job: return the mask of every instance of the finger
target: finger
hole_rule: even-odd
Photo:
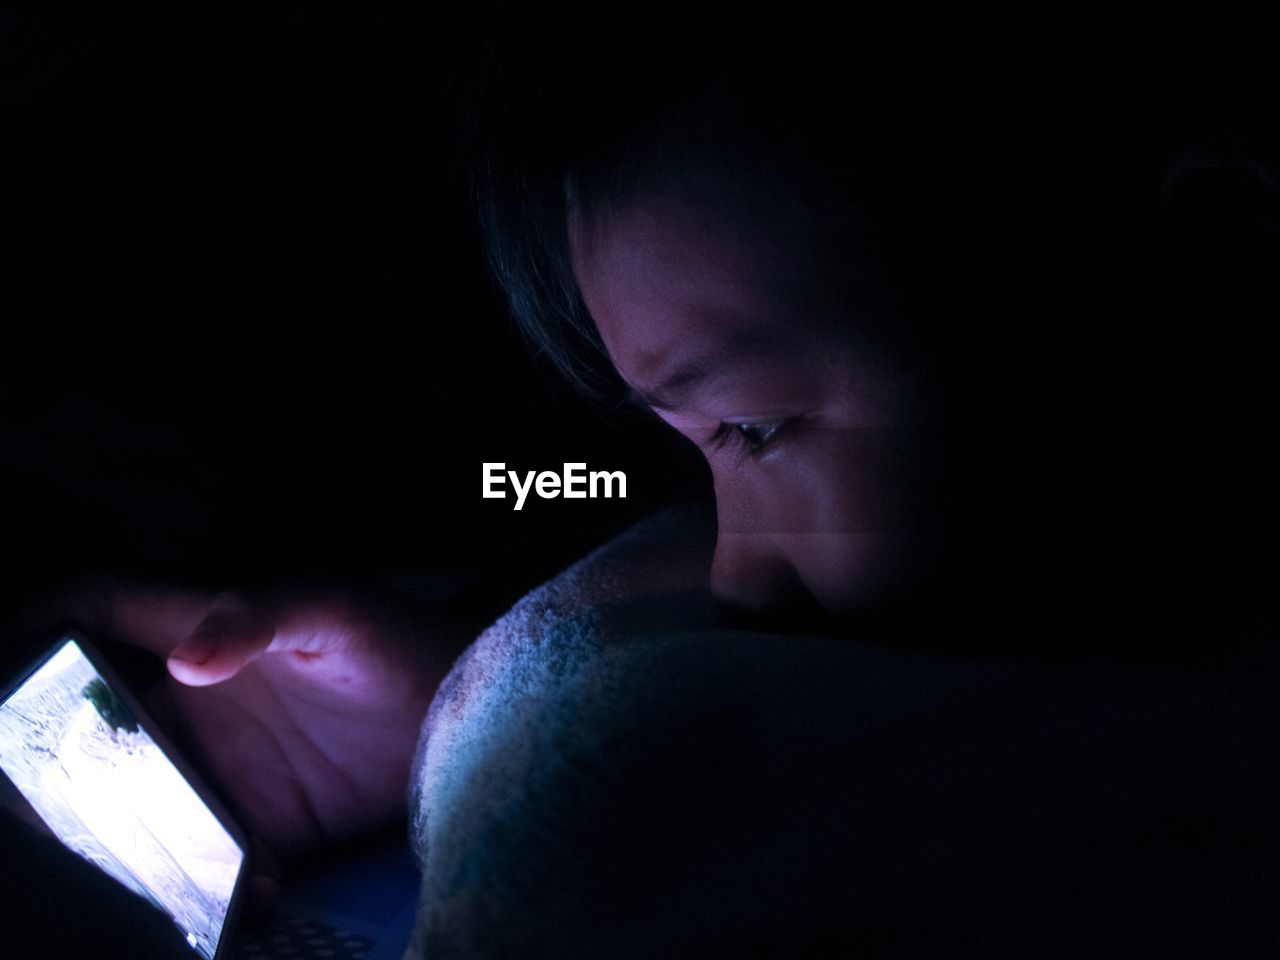
[[[171,675],[182,683],[193,686],[204,686],[224,681],[235,675],[254,659],[270,650],[277,634],[275,621],[263,607],[251,603],[236,594],[224,593],[215,598],[204,617],[179,645],[169,653],[167,664]]]
[[[91,636],[115,640],[165,656],[182,637],[188,636],[208,610],[214,594],[209,592],[128,584],[106,576],[94,575],[55,588],[34,598],[22,613],[19,625],[33,636],[43,636],[54,630],[72,626],[85,631]]]
[[[106,614],[105,629],[114,638],[165,658],[183,638],[189,637],[208,614],[215,599],[215,593],[167,588],[113,585],[104,597],[95,598],[95,602],[105,605]]]

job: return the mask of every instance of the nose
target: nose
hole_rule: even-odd
[[[717,539],[711,571],[711,589],[721,608],[733,618],[758,619],[765,616],[810,615],[818,611],[819,605],[791,560],[772,535],[760,533],[728,533],[721,531]]]

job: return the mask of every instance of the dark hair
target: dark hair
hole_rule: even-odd
[[[586,216],[619,205],[648,185],[666,182],[697,166],[749,193],[752,208],[782,211],[779,223],[803,221],[839,231],[859,212],[884,232],[906,236],[905,219],[881,216],[885,207],[901,205],[921,154],[916,139],[929,125],[918,108],[925,53],[895,33],[868,33],[858,42],[823,43],[810,34],[799,45],[763,35],[731,41],[697,29],[638,30],[592,49],[531,35],[524,25],[509,21],[489,38],[480,75],[466,98],[465,118],[474,191],[490,268],[532,350],[553,363],[580,391],[600,397],[619,385],[602,343],[582,301],[571,266],[567,224],[571,207]]]

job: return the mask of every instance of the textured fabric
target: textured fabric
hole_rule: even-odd
[[[660,560],[661,527],[625,536],[527,597],[462,655],[427,716],[414,776],[412,835],[425,877],[410,959],[807,956],[1271,957],[1280,943],[1280,844],[1274,815],[1280,796],[1276,660],[1259,645],[1223,657],[1160,663],[967,657],[833,638],[755,634],[713,626],[705,598],[672,591],[681,578]]]

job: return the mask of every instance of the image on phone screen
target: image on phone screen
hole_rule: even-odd
[[[45,824],[63,844],[172,917],[197,955],[214,959],[245,853],[73,638],[67,639],[0,706],[0,766]]]

